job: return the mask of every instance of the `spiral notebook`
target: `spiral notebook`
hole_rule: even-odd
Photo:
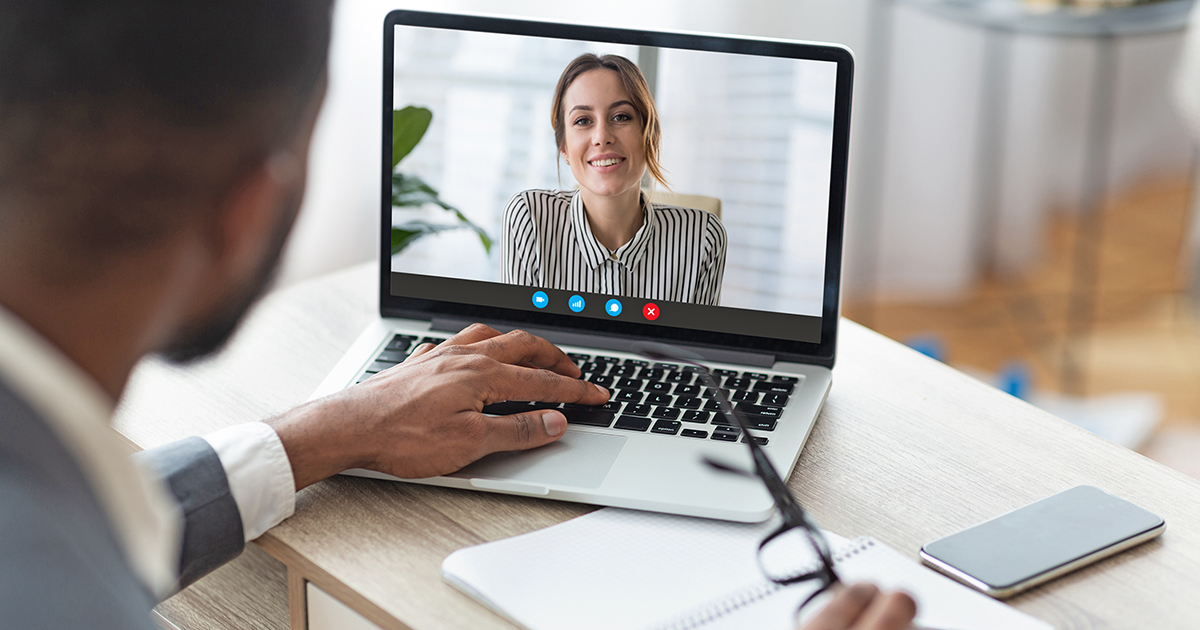
[[[754,558],[757,545],[773,525],[734,523],[611,508],[605,509],[529,534],[458,550],[443,560],[443,580],[520,626],[533,630],[585,629],[710,630],[745,628],[793,630],[795,608],[813,588],[805,585],[780,587],[764,579]],[[918,602],[918,626],[964,630],[1049,630],[1050,625],[941,576],[869,536],[850,540],[827,532],[839,573],[846,582],[871,581],[886,589],[904,589]],[[811,614],[821,607],[818,600],[805,613]]]

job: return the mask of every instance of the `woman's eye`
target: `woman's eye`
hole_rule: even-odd
[[[591,120],[585,117],[582,117],[574,120],[573,125],[578,126],[587,125]]]
[[[613,116],[613,122],[627,122],[633,119],[631,116],[625,113],[619,113]]]

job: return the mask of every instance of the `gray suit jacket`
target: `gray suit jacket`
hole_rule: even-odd
[[[154,629],[149,612],[155,601],[126,562],[111,525],[79,466],[57,437],[32,408],[0,380],[0,627],[30,629]],[[240,553],[244,546],[241,519],[216,452],[201,438],[191,438],[141,453],[136,457],[167,480],[185,515],[184,536],[181,558],[180,585],[184,587]]]

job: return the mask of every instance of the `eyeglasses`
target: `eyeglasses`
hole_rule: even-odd
[[[753,472],[738,469],[705,457],[705,463],[720,471],[747,476],[756,476],[762,481],[773,500],[782,520],[781,525],[762,540],[758,547],[757,560],[761,571],[768,580],[779,585],[789,585],[810,581],[817,583],[817,588],[798,606],[797,615],[818,596],[841,582],[835,570],[828,542],[817,525],[812,521],[791,494],[760,446],[749,432],[747,423],[718,384],[708,368],[694,360],[681,356],[685,351],[658,343],[637,344],[635,351],[653,360],[674,362],[693,367],[717,398],[720,412],[728,423],[739,428],[744,442],[749,447],[754,467]]]

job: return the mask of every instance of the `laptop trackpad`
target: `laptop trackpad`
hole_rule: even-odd
[[[487,456],[448,476],[468,479],[477,478],[506,480],[529,484],[546,484],[565,485],[586,488],[596,488],[600,486],[626,441],[624,436],[609,435],[569,430],[560,440],[533,450],[495,453]]]

